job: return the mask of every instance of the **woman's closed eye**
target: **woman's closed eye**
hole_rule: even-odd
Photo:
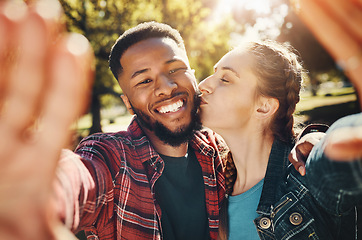
[[[220,81],[224,83],[229,83],[230,81],[225,78],[220,78]]]

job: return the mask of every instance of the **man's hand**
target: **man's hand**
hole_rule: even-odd
[[[8,0],[0,2],[0,128],[1,135],[0,142],[0,239],[12,240],[29,239],[53,239],[57,221],[52,203],[52,185],[61,148],[65,146],[70,137],[69,127],[73,122],[85,110],[87,95],[89,94],[92,76],[93,55],[89,43],[83,36],[75,34],[64,34],[63,26],[60,22],[61,8],[58,2],[50,0],[38,1],[35,6],[29,7],[19,1]]]
[[[323,132],[312,132],[305,135],[298,140],[288,157],[290,162],[291,162],[296,170],[303,176],[305,175],[305,163],[312,149],[326,134]]]

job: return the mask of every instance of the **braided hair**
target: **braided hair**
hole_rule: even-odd
[[[250,43],[242,48],[242,51],[246,51],[252,60],[251,69],[258,79],[257,84],[257,93],[262,96],[274,98],[279,101],[279,107],[270,123],[269,129],[271,129],[273,136],[277,139],[287,143],[292,143],[296,137],[293,129],[294,125],[294,119],[293,114],[295,110],[296,106],[300,99],[299,95],[305,71],[301,64],[298,56],[290,45],[278,43],[274,41],[264,41],[259,43],[255,42]],[[226,189],[226,195],[232,194],[237,174],[236,168],[233,161],[231,152],[224,165]],[[220,210],[219,239],[227,239],[228,233],[228,216],[227,212],[228,200],[226,199]]]
[[[300,98],[299,94],[301,89],[304,73],[304,69],[302,66],[298,56],[290,45],[278,43],[274,41],[267,41],[260,43],[252,43],[248,49],[254,61],[251,65],[252,70],[258,78],[257,91],[261,96],[276,98],[279,102],[279,107],[272,120],[270,126],[271,131],[276,138],[282,141],[289,143],[293,141],[295,137],[295,134],[293,129],[294,121],[293,113]]]

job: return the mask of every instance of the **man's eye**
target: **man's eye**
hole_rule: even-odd
[[[186,68],[174,68],[176,69],[171,69],[169,72],[169,74],[172,74],[177,72],[181,70],[187,71],[186,70],[188,69]]]
[[[146,79],[142,81],[141,81],[136,85],[139,85],[146,84],[152,82],[152,80],[150,79]]]

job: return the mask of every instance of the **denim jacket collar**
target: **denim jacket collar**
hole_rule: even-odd
[[[287,144],[277,139],[275,139],[273,143],[268,163],[266,174],[264,179],[264,183],[260,200],[257,210],[257,213],[262,214],[269,215],[272,209],[273,205],[278,199],[277,193],[280,192],[279,189],[282,184],[287,168],[289,164],[288,157],[289,152],[290,154],[291,147]]]

